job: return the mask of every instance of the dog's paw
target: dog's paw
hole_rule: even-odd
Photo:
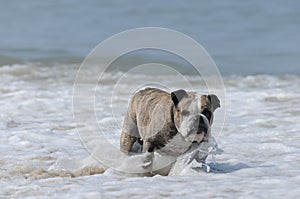
[[[147,170],[150,169],[153,163],[154,154],[152,153],[146,152],[146,153],[142,155],[144,156],[143,161],[142,168]]]

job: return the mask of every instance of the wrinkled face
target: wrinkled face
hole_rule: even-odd
[[[172,94],[172,99],[175,105],[174,118],[174,122],[177,129],[188,142],[198,142],[207,141],[210,135],[210,128],[212,121],[213,113],[213,109],[209,100],[207,96],[202,96],[195,93],[190,93],[192,92],[187,93],[181,89],[180,92],[176,94],[177,91]]]

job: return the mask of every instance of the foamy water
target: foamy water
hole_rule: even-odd
[[[76,128],[89,129],[88,124],[83,123],[78,125],[74,122],[72,107],[72,94],[73,84],[78,66],[74,65],[52,66],[40,66],[35,64],[4,66],[0,68],[0,104],[1,108],[0,133],[0,197],[35,198],[142,198],[236,198],[240,197],[253,198],[295,198],[300,195],[299,183],[300,179],[300,123],[298,122],[300,113],[300,77],[295,75],[270,76],[266,75],[248,76],[232,76],[224,78],[226,90],[226,119],[222,133],[215,133],[222,124],[217,111],[216,118],[212,132],[220,147],[224,150],[223,154],[216,156],[214,164],[209,156],[210,165],[212,169],[210,173],[202,172],[195,176],[175,176],[133,177],[104,173],[106,167],[92,158],[80,141]],[[121,125],[128,102],[128,94],[126,90],[136,85],[140,80],[152,80],[151,76],[135,75],[127,85],[120,85],[119,89],[115,88],[115,83],[123,74],[120,72],[104,74],[103,89],[108,91],[115,90],[113,98],[106,92],[101,93],[96,104],[98,122],[113,145],[118,146]],[[180,80],[164,75],[154,77],[156,82],[160,78],[162,84],[177,88],[185,87]],[[190,81],[199,82],[199,90],[202,80],[196,77],[187,77]],[[111,99],[113,103],[114,118],[109,117],[112,109]],[[85,85],[90,86],[89,76]],[[83,109],[82,115],[86,114]]]

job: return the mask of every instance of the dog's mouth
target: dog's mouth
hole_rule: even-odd
[[[189,124],[190,128],[187,128],[183,130],[184,134],[183,134],[187,142],[195,142],[199,143],[205,141],[207,141],[210,135],[210,129],[209,122],[205,115],[200,114],[202,115],[197,115],[194,117],[189,118],[194,122]]]
[[[207,141],[207,133],[205,132],[198,132],[195,134],[194,141],[197,141],[199,143],[203,141]]]
[[[203,141],[207,141],[208,140],[206,135],[208,134],[204,132],[195,132],[197,133],[193,133],[188,136],[188,138],[191,142],[195,142],[199,143]]]

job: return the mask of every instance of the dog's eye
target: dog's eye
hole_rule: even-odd
[[[181,116],[188,116],[190,112],[186,110],[183,110],[181,114],[183,115]]]

